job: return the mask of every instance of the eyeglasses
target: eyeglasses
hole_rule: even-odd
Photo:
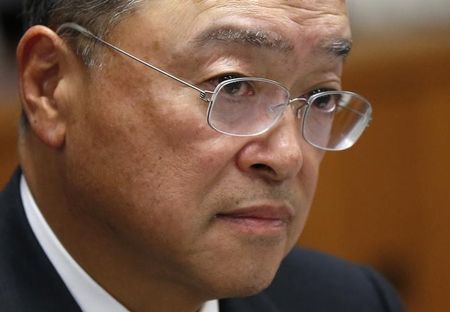
[[[234,136],[255,136],[265,133],[275,125],[288,107],[293,108],[297,118],[302,118],[301,131],[304,139],[310,144],[322,150],[329,151],[336,151],[348,149],[357,141],[371,121],[372,108],[369,102],[361,96],[355,93],[347,91],[327,91],[319,92],[310,96],[291,98],[290,93],[287,88],[275,81],[263,78],[249,77],[242,77],[225,80],[219,83],[213,91],[204,90],[161,69],[136,57],[125,51],[105,41],[76,23],[65,23],[58,28],[57,34],[69,29],[74,30],[89,38],[94,39],[115,51],[136,61],[199,92],[200,98],[208,103],[207,116],[207,122],[210,127],[223,134]]]

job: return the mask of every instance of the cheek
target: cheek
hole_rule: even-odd
[[[104,92],[90,99],[83,117],[69,129],[67,149],[71,166],[77,173],[77,184],[87,192],[95,192],[97,197],[101,196],[106,203],[120,202],[127,207],[122,211],[131,211],[145,217],[142,222],[150,222],[148,215],[149,207],[160,207],[161,211],[175,211],[182,216],[195,213],[194,209],[202,199],[212,182],[230,162],[234,151],[221,136],[207,126],[206,119],[207,103],[199,102],[196,92],[190,93],[183,89],[185,96],[176,96],[175,90],[168,89],[163,92],[163,85],[159,86],[161,92],[152,92],[155,96],[150,98],[148,93],[129,92],[133,97],[121,93],[119,87],[109,88],[99,85]],[[167,218],[169,223],[173,221],[170,212],[156,217]],[[140,222],[137,218],[128,222]],[[167,99],[167,94],[173,95]]]
[[[312,198],[315,192],[316,187],[318,179],[320,166],[323,159],[325,155],[325,152],[314,147],[302,139],[301,149],[302,147],[303,164],[296,181],[299,181],[300,187],[306,198]]]
[[[309,214],[314,197],[318,180],[320,164],[325,154],[324,152],[314,148],[305,142],[303,149],[304,161],[303,166],[297,178],[298,184],[298,193],[301,194],[301,203],[299,203],[299,213],[296,217],[296,220],[294,228],[295,234],[290,236],[294,238],[291,242],[294,244],[303,230],[306,221]]]

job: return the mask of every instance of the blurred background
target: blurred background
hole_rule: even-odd
[[[328,154],[323,164],[316,200],[305,231],[300,240],[301,245],[325,251],[355,261],[370,264],[385,274],[398,289],[409,311],[450,311],[450,175],[450,0],[350,0],[349,5],[354,35],[354,49],[347,62],[343,87],[365,95],[374,105],[374,120],[360,142],[349,151]],[[17,163],[15,147],[17,118],[19,114],[16,86],[14,48],[20,35],[20,0],[0,0],[0,185],[4,185]]]

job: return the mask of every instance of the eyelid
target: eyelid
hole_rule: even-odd
[[[315,88],[308,92],[303,95],[303,97],[309,98],[314,95],[319,93],[331,91],[338,91],[338,89],[337,88],[323,87],[317,87],[319,88]]]
[[[209,84],[210,84],[209,88],[214,88],[220,83],[223,81],[236,78],[246,77],[248,76],[235,72],[225,72],[218,74],[204,80],[204,81],[202,84],[206,86]],[[229,77],[229,78],[221,80],[221,78],[226,78],[224,77]]]
[[[224,73],[217,74],[205,80],[208,81],[225,77],[229,77],[228,79],[238,78],[245,77],[247,76],[237,72],[222,72]]]

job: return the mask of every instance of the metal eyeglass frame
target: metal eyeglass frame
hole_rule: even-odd
[[[59,34],[65,29],[69,29],[77,31],[85,36],[96,40],[115,51],[128,57],[143,65],[152,69],[178,82],[199,92],[200,98],[208,103],[207,122],[210,127],[219,132],[227,135],[240,137],[257,136],[264,133],[272,128],[282,115],[282,113],[265,129],[256,133],[250,134],[236,134],[220,130],[210,123],[210,116],[215,97],[224,85],[242,81],[258,81],[265,82],[277,85],[285,90],[289,99],[287,102],[278,106],[288,106],[297,100],[305,103],[296,108],[299,110],[306,105],[309,108],[312,102],[319,97],[328,95],[347,94],[360,99],[368,105],[368,110],[366,114],[347,108],[348,109],[366,119],[364,129],[368,126],[371,120],[371,113],[372,111],[370,103],[364,98],[358,94],[348,91],[326,91],[317,93],[307,98],[303,97],[290,98],[290,93],[288,89],[277,81],[264,78],[254,77],[242,77],[230,79],[223,81],[216,86],[214,91],[204,90],[186,81],[139,58],[108,42],[97,36],[85,28],[76,23],[70,22],[61,24],[55,32]],[[349,148],[355,143],[362,134],[359,135],[350,146],[343,148],[328,148],[320,146],[311,141],[304,136],[304,124],[303,122],[302,135],[307,142],[316,148],[327,151],[337,151]],[[307,115],[307,110],[305,110],[304,115]]]

